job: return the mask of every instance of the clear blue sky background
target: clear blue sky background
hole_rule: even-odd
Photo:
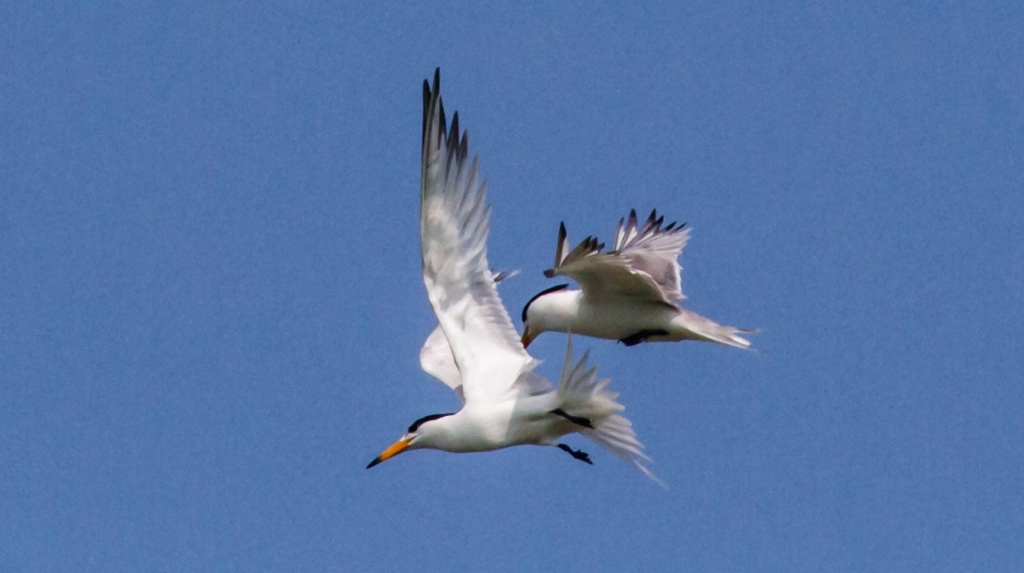
[[[45,7],[7,1],[0,10],[0,571],[628,571],[1019,571],[1024,564],[1024,229],[1024,10],[1015,2],[858,2],[749,7],[747,2],[667,3],[624,8],[569,2],[481,7],[474,2],[362,8],[342,3],[73,2]],[[691,309],[726,323],[759,328],[756,353],[696,343],[636,347],[579,339],[617,390],[668,491],[581,438],[569,440],[593,454],[593,467],[551,449],[526,447],[473,456],[414,451],[367,472],[364,465],[420,415],[457,409],[452,393],[419,370],[418,349],[435,324],[420,277],[417,223],[422,81],[440,65],[446,108],[459,111],[491,185],[491,265],[524,270],[501,289],[513,317],[545,282],[560,220],[575,240],[592,233],[607,238],[630,208],[658,210],[693,227],[682,276]],[[548,333],[533,348],[547,377],[557,376],[565,336]]]

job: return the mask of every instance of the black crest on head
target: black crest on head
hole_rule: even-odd
[[[418,419],[412,423],[409,427],[407,431],[408,433],[412,433],[418,430],[418,429],[423,423],[434,420],[453,415],[455,413],[443,413],[441,414],[435,414],[424,416]]]
[[[527,320],[527,311],[529,307],[534,301],[543,296],[550,293],[566,289],[570,285],[566,284],[560,284],[562,285],[557,285],[542,291],[533,296],[525,305],[522,312],[522,322],[525,324]]]

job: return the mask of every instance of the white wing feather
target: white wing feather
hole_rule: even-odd
[[[438,379],[454,391],[463,402],[464,400],[461,376],[457,367],[449,344],[442,328],[438,326],[431,332],[420,351],[420,360],[421,366],[424,371]]]
[[[420,363],[424,371],[438,379],[454,391],[461,402],[465,401],[462,389],[462,379],[454,359],[451,348],[442,328],[438,326],[431,332],[420,351]],[[518,270],[496,272],[492,271],[492,277],[497,284],[505,279],[518,274]],[[544,383],[550,389],[550,384],[544,379]],[[532,385],[527,384],[528,387],[537,387]]]
[[[459,134],[458,115],[454,114],[450,131],[447,130],[440,94],[439,72],[435,72],[433,89],[424,81],[424,108],[421,191],[421,242],[424,281],[427,293],[460,374],[466,403],[499,401],[516,391],[516,381],[522,373],[531,370],[535,362],[526,352],[499,297],[487,262],[486,243],[489,227],[489,207],[485,204],[487,184],[479,179],[477,158],[468,163],[468,136]]]
[[[680,273],[681,268],[676,260],[688,240],[690,230],[672,225],[661,228],[662,219],[658,219],[655,212],[642,227],[637,228],[635,211],[631,211],[629,223],[619,222],[612,251],[602,253],[603,245],[592,237],[588,237],[569,253],[564,254],[568,244],[563,226],[560,230],[556,260],[561,259],[556,267],[545,272],[549,277],[561,275],[575,280],[589,299],[596,301],[606,298],[619,297],[663,303],[676,307],[675,301],[685,298],[681,291]]]
[[[690,230],[683,225],[677,227],[674,222],[662,228],[663,217],[659,218],[654,210],[643,226],[638,228],[635,210],[631,210],[628,222],[621,220],[617,229],[613,250],[626,260],[632,270],[644,273],[652,278],[667,299],[680,300],[685,298],[681,289],[681,267],[678,262],[678,258],[688,241]]]

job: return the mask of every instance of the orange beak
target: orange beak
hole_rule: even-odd
[[[531,333],[528,325],[524,325],[524,330],[521,338],[521,342],[524,348],[524,349],[528,348],[529,344],[535,339],[537,335]]]
[[[367,470],[393,457],[408,448],[411,441],[406,438],[402,438],[387,448],[377,457],[366,466]]]

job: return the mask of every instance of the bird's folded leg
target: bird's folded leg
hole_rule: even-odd
[[[642,330],[618,341],[629,347],[634,346],[647,341],[652,336],[665,336],[669,334],[667,331],[660,329],[655,329],[651,330]]]
[[[569,446],[563,443],[558,443],[557,447],[570,454],[574,458],[589,464],[594,465],[587,453],[580,450],[574,450]]]

